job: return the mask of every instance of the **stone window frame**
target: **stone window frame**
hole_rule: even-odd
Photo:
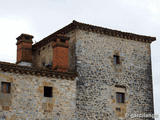
[[[122,85],[115,85],[115,100],[117,104],[125,104],[126,103],[126,99],[127,97],[126,96],[128,95],[126,93],[127,93],[127,90],[126,87]],[[119,101],[117,101],[117,93],[119,93],[119,94],[124,94],[122,95],[124,98],[121,98],[125,100],[122,100],[122,102]],[[123,95],[124,95],[124,96]]]
[[[123,119],[125,117],[126,111],[126,107],[128,103],[128,100],[127,87],[123,85],[121,85],[117,84],[119,85],[114,85],[114,92],[115,102],[113,106],[114,106],[114,109],[116,116],[118,119],[121,118]],[[124,102],[117,102],[116,98],[116,96],[117,98],[116,93],[123,93],[124,95]]]
[[[12,80],[14,79],[12,77],[8,77],[7,75],[5,76],[1,76],[0,87],[0,105],[3,111],[9,111],[10,109],[11,104],[12,106],[12,97],[13,91],[12,92],[13,82]],[[7,86],[3,87],[4,83],[6,85],[8,86],[7,90],[3,91],[3,90],[7,88],[5,87]]]
[[[121,55],[120,56],[120,51],[116,50],[114,50],[112,54],[109,58],[111,61],[111,67],[112,67],[114,71],[118,73],[119,71],[119,73],[122,72],[123,68],[122,65],[125,58]],[[118,56],[119,57],[118,60],[116,65],[115,63],[114,56]]]
[[[1,85],[1,93],[6,94],[10,94],[11,92],[11,82],[3,82],[2,80]]]

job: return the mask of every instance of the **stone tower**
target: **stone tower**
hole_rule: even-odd
[[[76,110],[77,120],[118,120],[125,119],[129,120],[134,119],[138,120],[151,119],[151,117],[143,117],[141,118],[134,115],[149,114],[154,114],[153,101],[153,89],[152,84],[151,61],[151,53],[150,46],[151,42],[156,39],[153,37],[145,36],[113,30],[73,21],[74,22],[56,32],[58,33],[62,33],[69,37],[70,37],[70,67],[76,70],[78,75],[76,82],[77,91],[76,106]]]

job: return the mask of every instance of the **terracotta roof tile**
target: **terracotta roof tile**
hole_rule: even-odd
[[[34,67],[22,66],[16,64],[4,62],[0,62],[0,70],[5,71],[17,73],[24,74],[38,75],[43,76],[58,78],[73,79],[76,77],[76,73],[68,72],[64,72],[66,73],[62,72],[59,72],[47,69],[35,68]]]

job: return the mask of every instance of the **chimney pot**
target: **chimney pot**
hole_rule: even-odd
[[[54,41],[52,47],[53,45],[53,70],[55,70],[61,72],[67,72],[69,68],[69,47],[68,40],[69,42],[69,37],[61,36],[57,35],[57,39]]]
[[[32,42],[33,37],[32,35],[26,34],[21,34],[20,36],[16,38],[17,40],[17,45],[16,43],[17,47],[17,64],[22,65],[31,66],[32,64],[32,46],[33,40]]]

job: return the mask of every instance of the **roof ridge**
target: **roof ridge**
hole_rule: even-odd
[[[88,31],[97,32],[95,33],[105,34],[109,36],[117,37],[126,39],[138,41],[150,43],[156,40],[156,37],[147,36],[145,35],[141,35],[133,33],[127,32],[123,32],[119,30],[116,30],[103,27],[89,24],[84,23],[76,21],[77,20],[73,20],[71,23],[62,28],[58,30],[52,34],[44,38],[40,41],[34,44],[33,47],[34,48],[36,48],[36,46],[40,46],[44,43],[46,44],[45,40],[46,41],[50,39],[56,35],[57,34],[65,34],[69,32],[74,29],[80,29]]]
[[[83,25],[81,24],[85,25],[95,27],[102,29],[109,30],[110,31],[121,32],[122,33],[135,35],[143,37],[147,37],[156,38],[154,37],[149,36],[145,35],[142,35],[130,32],[126,32],[119,30],[117,30],[109,28],[104,27],[91,24],[83,23],[84,22],[79,22],[75,20],[74,19],[72,23],[80,24]]]

